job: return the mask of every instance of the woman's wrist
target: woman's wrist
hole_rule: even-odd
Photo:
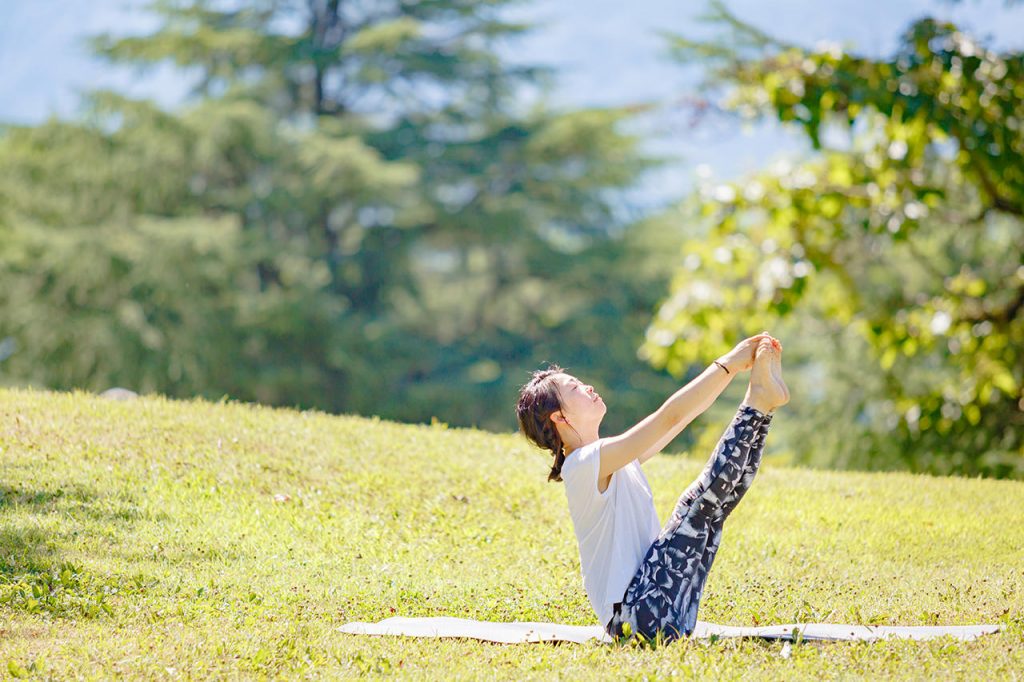
[[[723,356],[713,361],[714,366],[715,365],[729,375],[732,375],[736,373],[735,369],[729,365],[729,359],[727,356]]]

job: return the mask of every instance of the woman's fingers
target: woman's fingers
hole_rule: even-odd
[[[763,331],[762,333],[752,338],[759,338],[766,337],[770,339],[777,350],[782,350],[782,345],[780,341],[774,337],[772,337],[768,331]]]
[[[749,369],[753,364],[759,350],[763,344],[771,344],[765,346],[772,348],[777,351],[781,352],[783,345],[768,332],[764,332],[750,337],[741,342],[733,352],[738,352],[742,349],[750,351],[750,355],[747,360],[745,369]]]

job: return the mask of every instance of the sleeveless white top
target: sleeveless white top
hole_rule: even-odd
[[[597,489],[600,466],[600,449],[603,438],[575,450],[567,456],[561,472],[579,549],[584,588],[601,625],[607,625],[613,614],[613,604],[622,601],[625,591],[652,543],[658,538],[660,528],[650,487],[637,458],[612,474],[607,490],[602,494]]]

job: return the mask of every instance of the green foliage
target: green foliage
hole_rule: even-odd
[[[233,219],[142,219],[127,224],[57,229],[41,227],[12,229],[4,247],[4,279],[11,284],[0,295],[0,306],[9,311],[0,328],[25,346],[5,362],[10,374],[43,384],[58,376],[63,383],[100,390],[114,384],[184,396],[220,391],[273,402],[313,402],[326,386],[316,384],[316,355],[323,357],[334,319],[345,314],[324,291],[329,278],[325,268],[295,252],[277,256],[283,284],[261,290],[255,268],[267,248],[246,238]]]
[[[719,96],[725,106],[750,116],[765,115],[801,125],[819,154],[795,166],[782,164],[741,182],[704,186],[685,209],[705,225],[705,233],[684,245],[685,265],[647,334],[644,356],[676,373],[693,361],[710,359],[736,337],[772,327],[782,318],[795,317],[840,348],[852,333],[867,344],[856,376],[829,388],[858,403],[855,415],[867,431],[871,455],[855,455],[850,449],[866,447],[864,438],[851,438],[832,452],[831,461],[870,460],[885,467],[899,461],[915,470],[1024,477],[1024,261],[1020,255],[1024,211],[1024,98],[1024,54],[993,52],[950,25],[923,18],[909,28],[896,55],[886,61],[858,57],[835,48],[812,51],[774,41],[717,6],[718,17],[733,33],[736,49],[679,39],[675,42],[680,57],[707,56],[713,82],[725,84]],[[837,417],[822,413],[814,431],[836,428]],[[833,368],[849,360],[837,354]],[[821,457],[804,449],[803,459]]]
[[[38,677],[339,678],[395,672],[423,678],[676,677],[786,679],[847,679],[864,675],[941,677],[955,670],[986,679],[1011,678],[1024,664],[1020,640],[1024,626],[1024,550],[1012,530],[1024,524],[1024,485],[1017,482],[789,469],[766,460],[752,488],[731,517],[702,601],[701,620],[734,625],[816,622],[915,625],[999,623],[1005,630],[969,643],[946,640],[792,645],[790,659],[780,657],[781,643],[754,640],[682,641],[654,648],[592,644],[501,646],[476,641],[348,636],[336,631],[340,624],[399,616],[452,616],[495,621],[542,621],[594,626],[595,618],[581,585],[576,544],[562,488],[546,481],[546,461],[521,436],[244,405],[148,398],[119,403],[81,394],[0,389],[0,451],[4,464],[0,503],[0,595],[17,582],[47,585],[57,611],[26,609],[23,603],[0,602],[0,665]],[[667,518],[681,491],[700,473],[706,451],[697,458],[657,457],[645,464],[660,518]],[[74,605],[101,596],[108,608],[90,616]]]
[[[97,37],[96,49],[116,63],[141,66],[170,61],[198,79],[195,97],[176,113],[107,92],[92,93],[84,120],[7,128],[0,139],[0,276],[11,285],[0,293],[0,340],[16,351],[0,364],[3,382],[99,389],[115,384],[177,396],[201,395],[387,416],[395,419],[514,428],[513,396],[532,370],[545,360],[558,361],[622,398],[609,427],[623,429],[676,387],[671,377],[646,367],[635,354],[673,249],[647,250],[644,228],[628,229],[619,195],[655,162],[638,154],[636,138],[620,131],[631,110],[554,111],[539,102],[526,111],[518,98],[542,82],[546,69],[503,64],[493,47],[529,28],[498,19],[507,2],[440,0],[425,3],[271,3],[157,2],[151,7],[161,23],[151,35]],[[616,252],[634,258],[628,267],[618,262]]]
[[[0,576],[0,604],[13,610],[21,610],[30,614],[44,613],[67,618],[96,618],[102,613],[111,614],[112,610],[105,597],[119,592],[117,585],[83,577],[80,569],[71,564],[65,564],[48,571],[43,571],[11,577]]]
[[[524,33],[529,27],[501,20],[498,15],[512,0],[434,0],[416,3],[393,0],[351,6],[333,0],[300,6],[289,3],[263,2],[255,6],[198,0],[166,2],[156,0],[150,9],[164,21],[152,34],[132,37],[101,35],[92,42],[98,53],[118,63],[145,65],[168,61],[193,70],[198,79],[196,93],[215,96],[231,88],[244,88],[283,115],[400,112],[404,113],[436,111],[448,105],[473,115],[494,110],[495,105],[514,96],[516,86],[549,72],[537,66],[513,67],[500,62],[493,50],[495,42]]]

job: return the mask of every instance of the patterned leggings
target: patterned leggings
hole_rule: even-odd
[[[659,630],[666,643],[691,634],[696,626],[698,608],[704,585],[720,544],[724,522],[750,486],[758,470],[766,436],[772,416],[742,404],[726,429],[701,474],[680,497],[673,513],[650,548],[625,592],[623,601],[615,605],[613,615],[605,630],[614,638],[639,634],[651,640]],[[622,627],[626,622],[629,626],[625,633]]]

